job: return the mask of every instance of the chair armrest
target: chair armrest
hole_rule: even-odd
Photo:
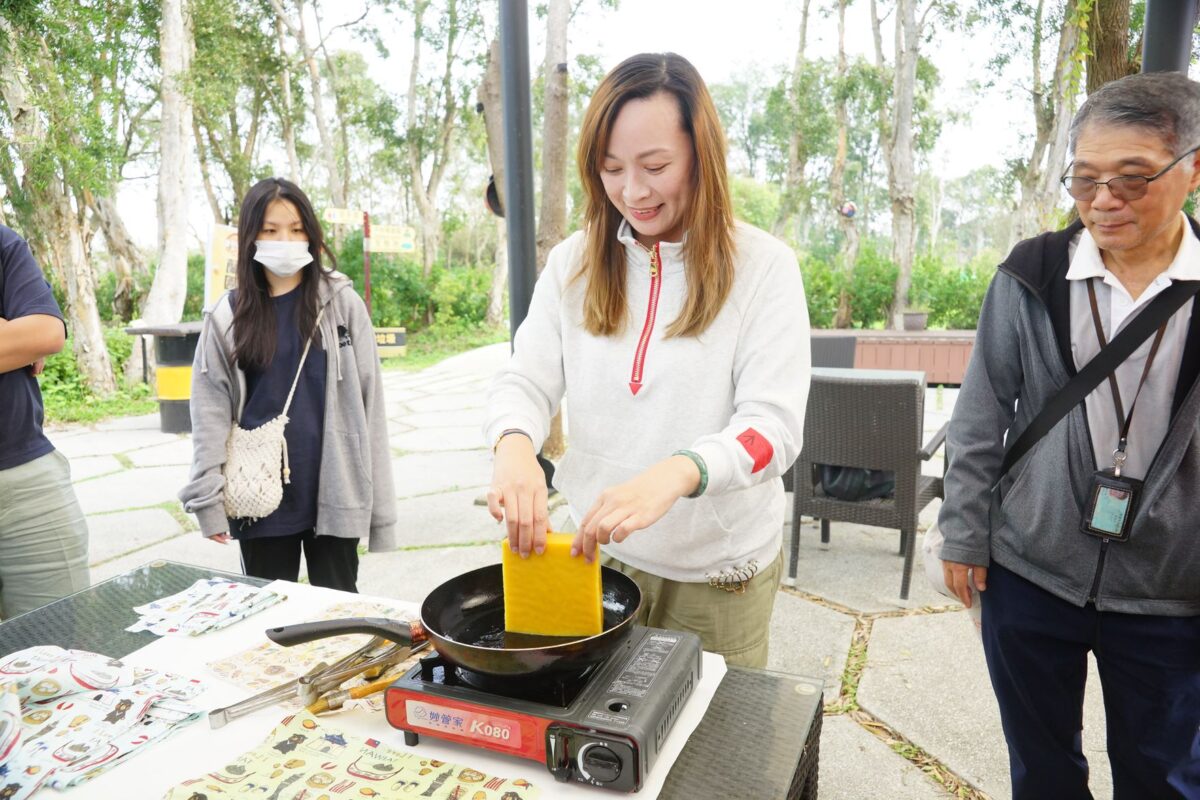
[[[949,423],[947,421],[918,453],[921,460],[929,460],[944,443],[946,438]]]

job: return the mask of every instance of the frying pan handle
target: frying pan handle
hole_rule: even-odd
[[[274,642],[284,646],[291,646],[333,636],[358,633],[377,635],[390,641],[404,645],[411,645],[424,640],[424,631],[418,623],[408,623],[386,618],[357,617],[328,620],[290,625],[268,629],[264,633]]]

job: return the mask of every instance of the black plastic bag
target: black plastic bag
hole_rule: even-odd
[[[883,498],[895,493],[895,475],[893,471],[821,464],[819,468],[820,483],[826,495],[842,500],[854,501]]]

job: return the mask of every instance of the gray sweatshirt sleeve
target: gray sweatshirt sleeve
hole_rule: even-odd
[[[221,471],[226,459],[225,446],[233,423],[235,395],[234,376],[212,317],[208,315],[205,319],[194,359],[190,403],[192,427],[193,457],[189,481],[178,494],[186,512],[195,514],[204,536],[209,537],[230,530],[223,503],[224,478]]]
[[[1015,278],[999,270],[987,292],[980,315],[973,352],[951,419],[947,437],[947,470],[945,480],[945,499],[939,512],[939,527],[945,538],[940,558],[962,563],[986,566],[990,563],[990,529],[989,514],[993,487],[998,478],[1005,448],[1005,436],[1013,421],[1023,382],[1021,348],[1017,322],[1024,290]]]
[[[369,461],[373,491],[368,548],[369,552],[385,552],[396,548],[395,528],[398,517],[392,468],[390,443],[387,424],[382,371],[373,329],[364,302],[354,294],[347,316],[350,327],[360,384],[369,440]]]

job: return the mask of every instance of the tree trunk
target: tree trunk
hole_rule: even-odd
[[[300,169],[296,146],[292,89],[291,82],[290,56],[286,47],[283,22],[277,12],[275,22],[276,35],[284,68],[280,74],[280,83],[282,107],[281,120],[282,133],[288,162],[288,177],[293,183],[300,184]]]
[[[95,280],[87,252],[87,237],[82,216],[73,206],[71,197],[64,187],[58,164],[43,149],[48,134],[45,120],[30,100],[23,69],[10,49],[0,61],[0,92],[8,108],[12,126],[12,136],[25,167],[23,192],[29,202],[36,234],[30,243],[49,261],[52,270],[66,291],[67,306],[65,310],[78,369],[92,392],[101,397],[112,395],[116,386],[95,299]],[[0,31],[11,43],[19,33],[6,22],[0,22]]]
[[[117,275],[117,285],[114,293],[113,304],[114,315],[120,320],[129,321],[133,314],[132,295],[134,274],[146,274],[147,268],[143,256],[132,240],[117,209],[114,197],[110,196],[90,196],[90,207],[103,235]]]
[[[1087,57],[1087,93],[1090,94],[1106,83],[1138,72],[1140,65],[1133,63],[1129,55],[1129,39],[1131,18],[1130,0],[1097,0],[1092,6],[1088,28],[1090,45]]]
[[[783,234],[787,225],[799,211],[803,200],[804,178],[808,153],[802,126],[797,122],[793,127],[788,146],[787,163],[783,191],[779,211],[772,229],[774,234],[778,236]],[[799,114],[800,91],[806,64],[805,56],[810,0],[803,0],[799,38],[789,89],[789,106],[793,114]],[[844,10],[839,3],[840,25],[844,29]]]
[[[504,138],[501,98],[501,84],[499,38],[497,33],[490,46],[484,76],[477,92],[477,99],[482,109],[485,127],[488,153],[494,185],[502,208],[505,202],[504,192],[505,187]]]
[[[157,206],[158,210],[159,262],[142,316],[148,324],[168,324],[180,321],[186,296],[187,272],[188,167],[190,160],[190,134],[193,124],[191,103],[184,89],[193,44],[190,26],[190,13],[185,7],[186,0],[163,0],[160,38],[162,74],[161,92],[160,155]]]
[[[921,31],[917,23],[915,9],[916,0],[897,0],[896,16],[892,122],[891,130],[892,144],[889,162],[889,188],[892,216],[892,257],[898,268],[892,311],[892,328],[902,329],[903,312],[907,304],[915,253],[915,187],[913,123],[916,72]]]
[[[280,0],[270,0],[278,21],[287,28],[299,46],[301,56],[308,71],[313,113],[319,137],[321,153],[327,172],[327,185],[331,202],[336,207],[345,207],[346,197],[342,190],[342,183],[339,176],[335,148],[325,116],[321,81],[314,48],[309,44],[306,33],[304,14],[304,0],[295,0],[297,16],[295,23],[290,19]]]
[[[1057,180],[1065,160],[1069,127],[1074,111],[1077,88],[1071,77],[1071,64],[1075,58],[1079,39],[1078,22],[1076,18],[1077,0],[1067,0],[1060,32],[1054,72],[1050,87],[1043,84],[1040,63],[1042,42],[1041,26],[1044,10],[1044,0],[1039,0],[1035,18],[1033,49],[1033,107],[1035,123],[1035,138],[1021,182],[1021,198],[1015,217],[1012,234],[1014,242],[1034,235],[1052,224],[1059,197]]]
[[[347,120],[345,95],[340,83],[337,65],[329,54],[321,27],[321,20],[318,6],[314,3],[313,10],[320,46],[329,77],[330,88],[334,99],[334,107],[341,147],[338,154],[343,196],[348,199],[350,192],[351,172],[350,165],[350,141],[349,137],[350,125]]]
[[[847,66],[845,43],[845,13],[849,0],[838,0],[838,49],[835,78],[838,88],[836,92],[835,118],[837,127],[836,149],[830,176],[830,188],[831,198],[843,237],[843,250],[840,264],[841,282],[838,293],[838,303],[834,321],[834,328],[846,328],[851,325],[852,313],[849,297],[849,289],[856,263],[859,241],[855,220],[841,213],[840,208],[846,200],[844,182],[845,165],[848,152],[848,119],[846,99],[840,87],[846,78]]]
[[[504,300],[508,274],[507,235],[507,226],[504,219],[495,217],[496,243],[491,285],[489,289],[487,310],[485,321],[490,326],[498,327],[504,322]]]
[[[568,99],[567,25],[570,14],[570,0],[550,0],[547,18],[547,43],[543,68],[544,96],[542,155],[541,197],[537,239],[537,269],[539,274],[544,266],[550,250],[566,237],[567,148],[568,144]]]

